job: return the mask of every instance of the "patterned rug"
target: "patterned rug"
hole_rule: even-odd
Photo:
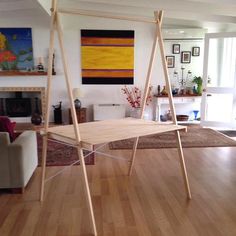
[[[182,144],[183,148],[204,147],[221,147],[236,146],[236,141],[217,131],[207,128],[203,128],[193,125],[187,127],[188,131],[186,133],[182,131],[180,132]],[[149,149],[170,148],[177,148],[175,135],[174,131],[170,132],[142,137],[140,137],[138,145],[138,149]],[[109,144],[110,149],[132,149],[133,145],[134,139],[128,139],[126,140],[116,141]]]
[[[63,144],[53,142],[49,140],[48,142],[47,159],[46,165],[49,166],[64,166],[69,165],[73,163],[77,160],[78,160],[76,149],[73,147],[68,146]],[[39,166],[41,166],[42,152],[42,137],[39,135],[37,135],[38,149],[38,159]],[[94,153],[86,157],[85,160],[86,165],[94,165],[95,160]],[[89,153],[86,151],[84,151],[84,154],[86,155]]]
[[[220,130],[219,132],[225,135],[230,137],[234,137],[235,139],[236,135],[236,130]]]

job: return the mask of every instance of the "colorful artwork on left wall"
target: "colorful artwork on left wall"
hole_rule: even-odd
[[[85,84],[133,84],[134,70],[134,31],[130,30],[81,30],[81,51],[82,83]]]
[[[32,43],[32,35],[31,28],[0,28],[0,68],[1,70],[12,71],[18,71],[33,70],[34,68],[33,56]]]

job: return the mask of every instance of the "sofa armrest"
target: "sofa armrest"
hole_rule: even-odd
[[[25,131],[12,143],[8,146],[9,162],[10,169],[11,183],[11,187],[15,188],[24,187],[25,187],[33,173],[38,164],[37,142],[36,133],[35,131]]]
[[[9,167],[8,150],[8,145],[10,144],[10,140],[9,135],[7,132],[0,132],[0,188],[6,188],[9,186],[10,182],[10,174]]]
[[[10,144],[10,140],[9,135],[7,132],[0,132],[0,146],[6,146]]]

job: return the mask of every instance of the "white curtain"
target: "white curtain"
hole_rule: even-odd
[[[235,77],[236,69],[236,38],[225,38],[223,42],[222,62],[221,67],[220,81],[219,86],[222,87],[236,87],[236,81],[235,83],[236,75]]]

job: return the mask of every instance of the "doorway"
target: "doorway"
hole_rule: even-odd
[[[220,33],[206,34],[205,39],[204,61],[203,72],[203,88],[201,111],[201,125],[211,127],[231,129],[236,129],[236,33],[230,33]]]

